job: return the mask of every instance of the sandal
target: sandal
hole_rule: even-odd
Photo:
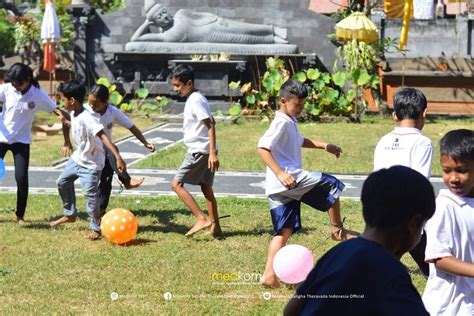
[[[344,228],[343,223],[344,225],[345,218],[343,218],[342,222],[336,223],[330,223],[331,225],[332,226],[337,228],[338,230],[334,232],[331,233],[331,239],[335,241],[344,241],[349,239],[354,238],[360,235],[360,233]]]

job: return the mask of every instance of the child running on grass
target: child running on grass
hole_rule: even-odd
[[[331,236],[333,240],[340,241],[355,237],[358,233],[345,229],[341,220],[339,196],[344,188],[344,184],[333,176],[316,171],[309,172],[302,169],[301,147],[325,150],[338,158],[343,151],[338,146],[304,138],[299,133],[296,119],[302,112],[308,92],[304,85],[299,81],[290,79],[282,85],[280,90],[279,111],[275,112],[275,117],[268,129],[258,142],[258,152],[267,166],[266,171],[266,183],[265,188],[269,201],[274,232],[274,236],[269,246],[265,271],[260,282],[267,287],[281,287],[273,269],[273,259],[278,250],[285,246],[290,236],[296,231],[301,230],[300,207],[301,202],[319,210],[328,212],[331,229]]]
[[[155,146],[146,140],[142,133],[124,113],[116,107],[108,103],[109,97],[109,92],[108,88],[101,84],[97,84],[91,88],[88,98],[88,103],[83,107],[98,118],[100,123],[104,126],[104,131],[110,140],[112,140],[112,127],[116,124],[130,130],[130,131],[150,152],[154,152]],[[102,171],[99,187],[98,198],[99,208],[102,216],[105,214],[110,198],[112,188],[113,172],[117,173],[119,179],[124,185],[126,189],[132,189],[141,185],[144,180],[143,177],[136,179],[131,178],[127,172],[121,172],[117,169],[114,155],[105,147],[105,165]]]
[[[182,97],[187,97],[184,110],[183,128],[184,138],[184,142],[187,148],[187,152],[181,165],[176,175],[171,184],[172,189],[191,211],[197,220],[195,224],[185,235],[190,236],[205,228],[209,228],[209,234],[218,239],[223,239],[218,214],[217,203],[212,186],[215,172],[218,170],[219,162],[217,155],[217,148],[215,126],[215,120],[211,114],[209,105],[207,99],[199,92],[195,89],[194,82],[194,71],[192,67],[182,63],[174,68],[171,75],[171,81],[175,92]],[[185,183],[197,185],[200,185],[205,198],[208,211],[209,218],[207,218],[193,197],[184,186]]]
[[[90,224],[91,232],[88,237],[92,240],[100,239],[100,215],[97,203],[97,196],[98,188],[101,172],[104,167],[105,157],[104,146],[113,153],[117,164],[117,169],[121,172],[125,172],[126,167],[124,162],[116,148],[111,142],[104,131],[104,127],[99,122],[97,118],[84,109],[83,102],[86,93],[85,88],[78,80],[72,80],[60,84],[58,88],[62,102],[67,110],[71,112],[71,124],[73,139],[76,146],[76,149],[68,161],[57,181],[58,189],[64,208],[64,216],[50,223],[51,227],[70,222],[75,222],[77,215],[74,181],[79,177],[82,188],[85,192],[87,199],[86,204],[87,212],[90,218]]]
[[[424,303],[430,315],[474,315],[474,160],[474,130],[461,129],[448,132],[440,141],[440,156],[442,171],[442,179],[448,189],[441,189],[436,200],[436,210],[434,215],[426,224],[427,243],[425,255],[425,259],[430,265],[430,273],[423,296]]]

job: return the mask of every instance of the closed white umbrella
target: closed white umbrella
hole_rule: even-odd
[[[55,71],[55,47],[60,38],[60,28],[59,23],[54,6],[51,0],[45,0],[45,10],[42,22],[41,29],[41,37],[44,42],[44,57],[43,70],[50,73],[50,94],[52,94],[52,75]]]

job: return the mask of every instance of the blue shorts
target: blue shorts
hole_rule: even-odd
[[[273,235],[278,235],[283,228],[293,228],[295,232],[301,229],[301,219],[300,212],[301,202],[321,211],[327,211],[333,205],[344,189],[345,185],[335,177],[331,175],[319,172],[311,172],[299,182],[295,188],[274,194],[268,196],[273,226]]]

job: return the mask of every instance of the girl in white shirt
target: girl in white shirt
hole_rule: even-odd
[[[42,110],[63,117],[63,113],[45,92],[39,88],[39,84],[33,77],[33,72],[29,66],[19,63],[14,63],[5,75],[4,79],[5,83],[0,85],[0,102],[4,104],[1,108],[0,119],[0,158],[3,159],[7,151],[11,151],[13,155],[15,170],[15,179],[17,183],[17,196],[16,213],[17,221],[20,225],[24,223],[24,215],[27,204],[28,192],[28,173],[32,125],[35,115],[38,110]],[[69,140],[65,138],[65,143],[61,151],[64,154],[69,146]]]

